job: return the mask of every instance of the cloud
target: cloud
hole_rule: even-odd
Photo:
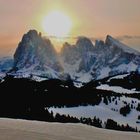
[[[119,41],[122,41],[128,39],[126,40],[131,39],[140,39],[140,36],[134,36],[128,35],[125,35],[116,37]]]
[[[74,36],[60,37],[61,38],[54,36],[46,36],[51,39],[51,38],[54,39],[59,39],[57,38],[61,39],[65,39],[63,40],[68,39],[76,40],[79,39],[81,37],[86,37],[90,39],[91,41],[95,42],[97,40],[102,40],[104,39],[100,37],[100,38],[91,37],[85,36]]]

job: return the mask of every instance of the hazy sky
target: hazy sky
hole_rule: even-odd
[[[15,49],[23,34],[27,32],[30,29],[36,29],[44,34],[42,27],[42,21],[45,16],[51,11],[58,10],[63,12],[71,18],[73,23],[73,27],[69,35],[71,37],[79,36],[83,35],[89,37],[100,38],[104,38],[108,34],[118,38],[130,46],[140,50],[140,0],[0,0],[0,56],[5,56],[11,54],[13,54]]]

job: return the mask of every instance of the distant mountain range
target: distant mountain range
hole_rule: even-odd
[[[25,77],[27,78],[31,78],[35,80],[56,79],[64,80],[71,79],[76,86],[80,86],[93,80],[98,80],[107,77],[126,73],[135,72],[140,72],[140,52],[128,47],[112,37],[108,35],[106,38],[105,42],[101,40],[96,40],[94,45],[89,38],[83,37],[79,37],[75,45],[72,45],[68,43],[64,43],[60,53],[57,53],[54,47],[49,39],[45,37],[42,37],[40,33],[35,30],[31,30],[26,34],[24,35],[21,41],[18,46],[14,55],[14,59],[5,58],[0,60],[0,69],[1,75],[7,73],[16,77],[21,78]]]
[[[0,59],[0,113],[0,117],[7,117],[48,121],[53,121],[48,118],[54,113],[60,113],[64,118],[64,115],[72,115],[73,117],[87,117],[88,122],[83,118],[80,122],[91,125],[89,117],[93,119],[97,117],[102,120],[102,127],[105,128],[104,124],[108,119],[112,122],[109,123],[109,129],[123,130],[128,131],[140,131],[140,82],[140,52],[128,47],[117,40],[108,35],[105,41],[98,40],[94,43],[89,39],[85,37],[79,37],[75,45],[72,45],[65,42],[59,54],[57,53],[49,39],[41,36],[42,35],[35,30],[31,30],[26,34],[24,35],[16,50],[13,58],[6,57]],[[129,125],[133,127],[132,129],[128,129]],[[118,128],[118,124],[123,127]],[[54,111],[50,113],[47,111]],[[61,118],[57,114],[58,118]]]

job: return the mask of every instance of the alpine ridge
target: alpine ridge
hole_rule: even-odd
[[[13,68],[15,72],[15,74],[19,73],[21,77],[22,75],[26,76],[30,76],[30,74],[37,75],[44,75],[44,77],[53,78],[58,77],[57,73],[61,71],[62,71],[62,66],[60,65],[58,55],[55,50],[50,40],[46,38],[41,36],[41,33],[37,33],[37,31],[35,30],[31,30],[26,34],[24,35],[21,41],[18,46],[14,55],[14,66]]]
[[[128,47],[112,37],[108,35],[105,42],[101,40],[97,40],[95,41],[95,45],[92,44],[91,40],[83,37],[79,39],[78,40],[76,44],[77,45],[71,45],[67,43],[63,46],[61,53],[63,62],[64,62],[64,68],[66,72],[68,71],[71,76],[75,81],[83,82],[88,82],[92,80],[96,80],[101,79],[106,77],[120,74],[125,73],[129,73],[133,71],[139,71],[140,67],[140,53],[137,51],[133,49]]]
[[[75,84],[82,83],[87,83],[91,81],[101,79],[110,76],[133,72],[134,71],[140,71],[140,52],[137,51],[125,45],[112,37],[108,35],[107,36],[105,41],[100,40],[96,40],[94,45],[90,38],[84,37],[78,37],[76,44],[72,45],[66,42],[63,46],[59,55],[54,48],[54,47],[49,39],[45,37],[42,37],[41,33],[39,33],[35,30],[31,30],[26,34],[24,35],[21,41],[18,46],[14,55],[14,62],[13,67],[11,64],[12,70],[8,73],[20,77],[28,77],[35,76],[39,78],[40,80],[44,78],[53,79],[60,79],[60,80],[69,78],[72,79]]]

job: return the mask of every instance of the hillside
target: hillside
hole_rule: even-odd
[[[5,119],[0,119],[0,140],[45,140],[86,140],[84,139],[91,140],[110,140],[108,139],[117,140],[139,140],[140,138],[140,134],[136,133],[115,131],[109,130],[101,129],[80,124],[67,124],[55,123],[51,123],[32,121],[19,120]]]

